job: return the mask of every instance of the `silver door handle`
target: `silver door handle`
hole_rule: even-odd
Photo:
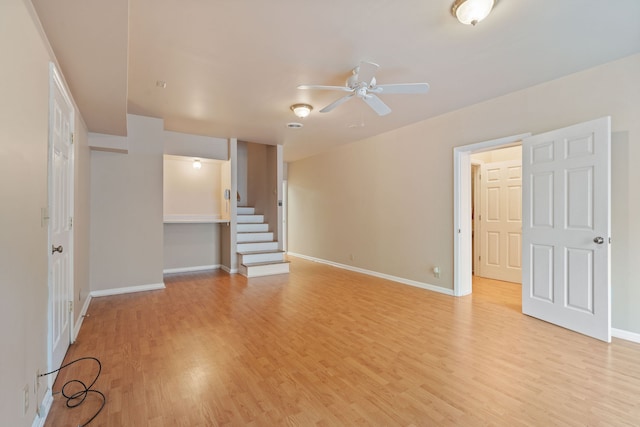
[[[61,245],[57,247],[56,247],[52,245],[52,255],[56,252],[63,253],[63,246]]]
[[[603,244],[604,242],[604,238],[598,236],[593,239],[594,243],[599,244]]]

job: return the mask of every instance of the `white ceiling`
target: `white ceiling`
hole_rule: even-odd
[[[168,130],[270,144],[284,144],[285,161],[291,161],[520,89],[640,52],[640,0],[499,0],[490,16],[475,27],[461,25],[449,14],[453,0],[271,0],[32,0],[90,132],[126,134],[126,113],[163,118]],[[356,98],[327,113],[317,112],[344,93],[296,90],[299,84],[341,85],[360,60],[379,63],[378,84],[428,82],[432,88],[427,95],[380,95],[394,112],[381,118]],[[288,106],[302,101],[314,105],[314,111],[304,120],[296,119]],[[302,121],[303,129],[286,129],[287,122]],[[155,86],[158,79],[167,82],[164,89]]]

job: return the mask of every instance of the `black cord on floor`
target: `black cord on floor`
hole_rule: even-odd
[[[53,371],[39,375],[39,377],[47,376],[57,372],[71,365],[84,360],[92,360],[98,363],[98,371],[94,379],[88,386],[83,382],[79,380],[70,380],[64,384],[61,390],[62,395],[67,399],[66,404],[67,408],[75,408],[84,402],[89,393],[94,393],[100,395],[102,398],[102,404],[96,413],[84,423],[79,425],[78,427],[84,427],[93,421],[102,410],[106,403],[106,396],[101,392],[92,388],[100,375],[102,367],[101,363],[96,357],[83,357],[68,363]],[[67,389],[75,384],[80,385],[82,389],[74,393],[72,393]]]

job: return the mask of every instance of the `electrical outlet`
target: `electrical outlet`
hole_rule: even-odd
[[[29,391],[29,384],[25,384],[23,391],[23,416],[26,416],[28,412],[30,400]]]

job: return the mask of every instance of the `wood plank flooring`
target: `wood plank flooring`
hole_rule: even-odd
[[[104,369],[95,387],[107,395],[107,405],[90,426],[425,426],[599,426],[640,425],[640,345],[616,339],[609,345],[520,314],[520,285],[476,279],[472,296],[456,298],[295,258],[291,259],[291,274],[250,279],[221,272],[167,276],[165,290],[93,299],[76,343],[71,346],[66,361],[90,355],[100,359]],[[60,395],[56,395],[45,426],[78,426],[96,411],[100,400],[91,395],[81,407],[67,410]],[[53,390],[59,390],[63,381],[74,378],[90,381],[95,365],[84,361],[62,372]]]

